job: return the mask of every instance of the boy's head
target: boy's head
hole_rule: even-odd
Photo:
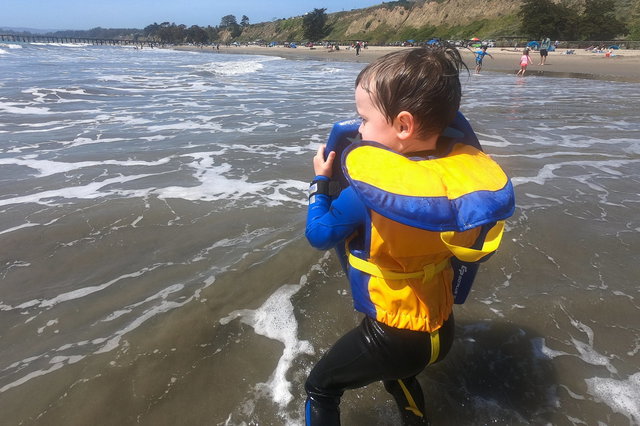
[[[484,45],[480,48],[484,51],[486,51],[488,46]]]
[[[356,89],[364,90],[370,97],[372,103],[386,119],[389,124],[393,123],[401,112],[407,112],[412,115],[416,126],[416,136],[426,139],[440,134],[454,119],[460,105],[461,93],[461,85],[459,79],[459,73],[462,67],[466,68],[457,49],[446,46],[434,46],[434,47],[403,50],[385,55],[363,69],[356,80]]]

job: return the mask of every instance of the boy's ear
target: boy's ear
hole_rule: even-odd
[[[394,127],[397,133],[397,137],[401,140],[405,140],[413,136],[416,129],[416,124],[414,118],[412,114],[406,111],[401,111],[396,117],[394,121]]]

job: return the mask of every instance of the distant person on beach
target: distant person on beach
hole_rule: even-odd
[[[360,54],[361,46],[361,44],[358,40],[355,45],[356,55],[357,56],[361,55]]]
[[[488,56],[494,59],[492,55],[487,52],[487,46],[485,45],[475,52],[474,52],[476,56],[475,61],[476,64],[475,69],[475,74],[479,74],[482,67],[482,63],[485,56]]]
[[[524,76],[526,72],[528,65],[532,63],[531,57],[530,57],[528,48],[524,48],[523,54],[520,59],[520,68],[515,75],[520,76]]]
[[[355,309],[364,314],[363,322],[338,340],[313,367],[305,384],[306,395],[305,416],[307,426],[340,426],[340,400],[345,390],[358,388],[380,381],[395,400],[401,413],[402,425],[429,425],[425,415],[425,399],[417,376],[427,366],[443,359],[450,350],[454,338],[453,297],[452,284],[454,280],[453,249],[444,239],[450,238],[465,251],[498,228],[513,210],[513,194],[507,178],[497,164],[464,138],[473,132],[458,111],[461,98],[460,69],[466,68],[458,50],[448,46],[397,50],[380,58],[361,70],[356,80],[355,99],[356,109],[362,120],[358,130],[363,140],[348,147],[342,156],[342,168],[352,184],[333,199],[329,192],[336,152],[332,151],[325,158],[325,146],[320,146],[313,160],[315,177],[309,188],[309,203],[305,235],[312,246],[323,250],[346,245],[349,278]],[[441,137],[445,131],[459,134]],[[490,228],[487,235],[480,231],[485,226]]]
[[[540,63],[537,65],[545,65],[547,59],[548,53],[548,49],[550,48],[551,44],[551,40],[547,37],[542,40],[540,46],[539,52],[540,56]]]

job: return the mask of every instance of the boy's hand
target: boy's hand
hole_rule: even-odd
[[[321,145],[313,159],[314,172],[316,176],[325,176],[331,179],[332,175],[332,167],[334,159],[336,155],[335,151],[331,151],[328,156],[326,160],[324,159],[325,145]]]

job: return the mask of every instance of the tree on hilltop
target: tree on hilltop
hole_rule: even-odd
[[[222,17],[219,25],[220,29],[224,29],[229,31],[232,37],[238,37],[242,32],[241,28],[237,21],[236,17],[233,15],[227,15]]]
[[[229,14],[231,15],[226,15],[222,17],[219,26],[221,28],[227,29],[236,25],[238,25],[235,15]]]
[[[192,43],[196,43],[203,44],[209,42],[209,34],[202,28],[196,25],[193,25],[186,30],[186,41]]]
[[[534,39],[545,37],[568,40],[610,40],[619,35],[625,34],[628,30],[625,24],[616,18],[615,0],[586,0],[583,13],[563,2],[557,4],[549,0],[524,0],[518,14],[521,20],[521,31],[526,35]]]
[[[306,14],[303,19],[303,33],[304,37],[311,41],[319,41],[327,34],[326,20],[327,22],[326,8],[319,9],[315,8],[313,11]]]
[[[576,37],[575,31],[577,30],[578,22],[578,14],[576,10],[562,3],[557,4],[550,0],[525,0],[522,4],[518,14],[521,20],[521,31],[526,35],[533,39],[539,39],[543,37],[547,37],[557,39],[571,39]]]
[[[627,29],[625,24],[616,18],[615,13],[615,4],[613,0],[587,0],[585,4],[585,11],[582,18],[581,27],[583,38],[590,40],[610,40],[618,35],[626,33]]]
[[[636,40],[640,40],[640,0],[637,0],[630,11],[630,19],[628,24],[629,26],[629,35],[631,39]]]

